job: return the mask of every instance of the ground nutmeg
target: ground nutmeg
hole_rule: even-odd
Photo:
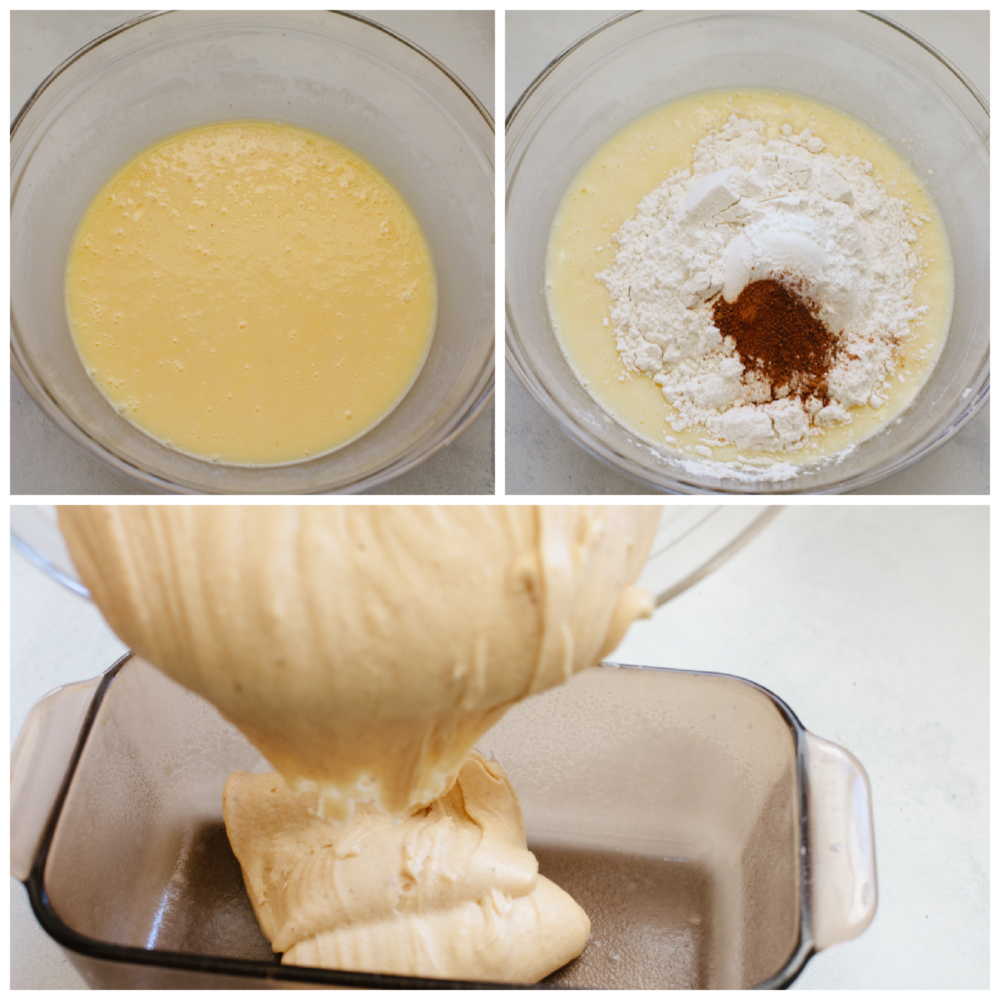
[[[818,317],[819,307],[803,298],[780,281],[771,278],[748,283],[733,302],[727,302],[720,294],[713,305],[714,323],[724,338],[731,337],[747,373],[757,375],[770,383],[772,399],[784,396],[823,397],[827,395],[826,378],[835,360],[838,338]]]

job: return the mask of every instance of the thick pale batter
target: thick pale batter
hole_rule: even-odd
[[[474,752],[462,767],[455,785],[444,797],[398,821],[366,805],[359,806],[350,822],[337,830],[316,814],[316,795],[291,793],[277,774],[234,773],[227,782],[223,800],[228,835],[243,869],[248,892],[264,933],[287,964],[432,977],[530,983],[538,981],[579,955],[589,938],[590,921],[572,897],[538,873],[538,863],[527,847],[518,801],[500,765]]]
[[[142,430],[178,450],[221,462],[257,465],[300,461],[342,446],[376,425],[396,406],[413,383],[427,355],[436,320],[436,282],[430,252],[419,224],[400,193],[370,163],[321,135],[296,127],[259,122],[237,122],[207,126],[165,139],[130,162],[100,191],[86,212],[72,241],[67,268],[67,303],[71,329],[84,366],[108,401]]]
[[[456,819],[455,783],[477,739],[518,700],[562,682],[615,648],[631,621],[652,611],[652,598],[632,585],[644,564],[660,517],[658,507],[529,506],[371,507],[348,506],[238,507],[164,505],[156,507],[62,507],[59,521],[80,577],[114,629],[136,652],[209,700],[259,748],[294,792],[303,793],[292,813],[312,812],[334,838],[337,820],[350,820],[344,831],[379,829],[375,842],[400,836],[396,816],[427,834],[414,834],[427,851],[448,853]],[[496,882],[488,905],[479,889],[462,889],[454,906],[481,921],[471,939],[488,941],[494,912],[503,916],[495,930],[535,941],[504,979],[528,981],[550,962],[547,927],[555,897],[518,862],[517,893]],[[303,962],[342,958],[361,941],[407,940],[416,931],[383,928],[331,935],[326,885],[304,861],[299,882],[281,882],[299,919],[308,919],[318,941],[297,952]],[[250,786],[235,778],[244,804],[234,845],[252,892],[275,855],[271,836],[256,840],[254,813],[267,828],[269,786]],[[461,954],[449,975],[491,978],[508,947],[500,941],[475,953],[484,964],[472,968]],[[372,880],[399,878],[399,862],[371,849],[367,873]],[[507,804],[507,844],[523,843],[523,830],[509,818],[517,806]],[[449,901],[433,932],[448,937],[456,911]],[[491,811],[492,793],[465,803],[467,815]],[[268,921],[287,905],[269,892]],[[467,780],[482,792],[490,783],[473,768]],[[429,968],[416,952],[404,971]],[[503,773],[481,765],[505,789]],[[394,921],[413,917],[405,908],[389,915]],[[290,822],[289,837],[306,847]],[[503,865],[485,863],[501,879]]]
[[[557,212],[549,242],[546,281],[549,306],[557,336],[575,372],[599,405],[636,433],[679,454],[697,458],[709,449],[714,462],[744,461],[749,456],[734,446],[721,446],[700,429],[675,430],[668,424],[676,413],[652,379],[626,368],[616,348],[609,291],[595,276],[611,266],[615,253],[611,237],[635,211],[639,201],[677,169],[691,168],[693,145],[737,110],[743,118],[764,120],[773,138],[786,123],[797,133],[806,128],[823,140],[830,156],[859,156],[870,161],[887,194],[909,201],[914,215],[926,217],[914,249],[925,264],[914,289],[916,305],[929,307],[922,320],[912,324],[910,336],[897,347],[898,374],[887,388],[888,402],[877,409],[863,405],[851,409],[851,422],[830,427],[799,453],[755,451],[749,457],[755,464],[807,462],[842,451],[891,424],[912,401],[937,361],[950,319],[953,289],[950,251],[938,211],[910,167],[885,141],[863,124],[826,105],[799,96],[759,91],[725,91],[697,95],[655,110],[615,135],[591,158],[571,184]]]

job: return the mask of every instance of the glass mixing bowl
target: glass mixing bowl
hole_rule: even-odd
[[[494,134],[492,118],[466,87],[432,56],[388,29],[354,15],[325,12],[172,12],[142,16],[92,42],[61,65],[34,93],[13,123],[11,151],[11,352],[13,368],[36,403],[71,438],[112,467],[159,491],[185,493],[288,493],[363,492],[384,485],[449,443],[474,419],[492,395],[494,378]],[[121,417],[87,376],[70,337],[64,301],[64,274],[69,243],[82,212],[101,185],[125,162],[158,139],[180,130],[228,119],[280,120],[315,130],[348,145],[377,166],[403,194],[418,216],[431,246],[439,281],[439,323],[423,371],[397,408],[373,430],[335,452],[287,465],[248,467],[200,460],[164,446]]]
[[[987,400],[989,387],[989,119],[987,102],[949,62],[919,39],[884,18],[852,12],[818,13],[640,12],[618,16],[587,35],[552,62],[524,93],[507,119],[506,228],[507,360],[530,394],[576,443],[623,473],[657,490],[679,493],[840,493],[864,487],[910,466],[952,437]],[[543,288],[547,239],[557,207],[571,180],[600,145],[630,122],[654,108],[687,95],[728,87],[764,87],[806,95],[834,106],[869,124],[901,151],[925,183],[943,216],[952,248],[955,276],[954,311],[941,359],[915,401],[886,429],[831,462],[806,464],[794,479],[774,481],[749,476],[718,478],[708,463],[677,454],[631,432],[600,407],[576,378],[553,334]]]
[[[766,506],[680,506],[672,505],[662,507],[659,525],[649,556],[637,583],[654,595],[657,607],[664,604],[705,577],[742,548],[776,517],[782,508],[776,505]],[[15,505],[10,508],[10,541],[26,558],[56,581],[81,596],[89,598],[89,593],[79,577],[63,538],[54,505]]]

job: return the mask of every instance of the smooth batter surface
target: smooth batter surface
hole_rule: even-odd
[[[181,451],[222,462],[255,465],[299,461],[343,446],[382,420],[405,395],[422,367],[435,328],[437,296],[433,260],[419,224],[399,192],[370,163],[321,135],[296,127],[256,121],[211,125],[174,136],[141,153],[112,178],[87,209],[71,245],[67,269],[67,303],[71,329],[83,364],[102,392],[122,414],[152,436]]]
[[[594,276],[612,264],[614,249],[608,238],[634,213],[640,200],[676,170],[691,166],[693,145],[711,128],[717,128],[736,110],[745,118],[765,120],[773,138],[785,122],[798,132],[807,127],[825,142],[830,156],[855,155],[871,161],[886,193],[909,200],[914,215],[928,215],[915,248],[925,266],[915,288],[915,304],[930,307],[923,321],[911,325],[911,337],[899,348],[899,370],[886,405],[853,407],[851,423],[833,426],[801,452],[753,452],[752,459],[799,464],[839,452],[890,424],[914,398],[936,362],[950,321],[953,290],[951,259],[944,228],[933,203],[906,162],[868,127],[829,106],[797,96],[760,91],[726,91],[697,95],[655,110],[618,133],[593,156],[567,190],[554,221],[548,250],[546,284],[550,311],[559,341],[578,377],[602,407],[641,436],[686,454],[704,443],[705,433],[695,430],[675,432],[666,421],[673,411],[652,379],[626,369],[616,349],[613,325],[604,326],[612,304],[607,288]],[[713,446],[712,460],[724,462],[747,458],[734,447]]]
[[[591,923],[582,909],[569,895],[538,873],[538,864],[527,845],[518,801],[500,765],[474,752],[462,767],[454,788],[434,803],[398,821],[369,806],[359,806],[350,822],[338,828],[316,814],[317,795],[291,793],[278,774],[233,773],[227,782],[223,800],[227,830],[262,930],[287,964],[442,978],[534,983],[580,954],[588,939]]]

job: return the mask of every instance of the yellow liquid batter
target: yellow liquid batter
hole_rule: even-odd
[[[733,114],[767,123],[769,139],[779,137],[781,125],[788,123],[796,133],[807,127],[827,144],[824,154],[858,156],[871,162],[883,191],[909,202],[912,215],[930,218],[918,226],[919,238],[914,248],[924,264],[915,286],[915,305],[928,307],[928,313],[911,324],[911,335],[896,351],[897,372],[885,393],[888,401],[876,410],[869,405],[851,408],[852,422],[830,426],[798,452],[745,451],[712,443],[712,461],[803,463],[844,450],[890,424],[912,401],[937,361],[951,320],[953,277],[950,249],[937,209],[910,167],[893,148],[867,126],[829,106],[795,95],[752,90],[703,93],[659,108],[621,130],[594,154],[570,185],[558,209],[549,240],[546,285],[550,313],[560,345],[582,383],[601,406],[637,434],[663,447],[693,457],[702,456],[709,436],[704,429],[673,430],[668,421],[675,411],[649,376],[627,370],[616,349],[614,326],[604,324],[611,312],[611,294],[595,275],[611,266],[615,251],[608,238],[637,211],[638,202],[677,170],[693,166],[693,147],[710,129],[718,128]]]
[[[151,436],[182,452],[232,464],[265,465],[306,459],[340,447],[377,425],[407,393],[425,361],[435,325],[437,294],[433,261],[420,225],[402,196],[369,162],[323,136],[297,127],[259,122],[234,122],[207,126],[172,136],[137,156],[109,181],[89,206],[72,241],[67,266],[67,304],[71,330],[87,372],[118,411]]]

